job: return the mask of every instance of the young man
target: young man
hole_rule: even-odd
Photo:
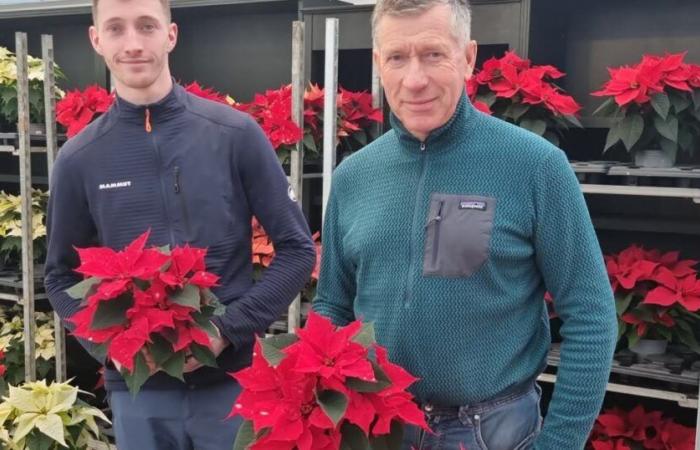
[[[171,20],[168,0],[94,0],[90,40],[113,74],[117,98],[113,108],[62,147],[53,172],[48,218],[49,233],[45,283],[51,304],[62,318],[69,319],[79,308],[79,302],[68,297],[65,290],[79,280],[73,271],[79,263],[74,247],[103,246],[120,249],[146,230],[151,229],[149,245],[184,244],[208,248],[207,269],[221,277],[216,293],[226,306],[225,314],[214,321],[222,336],[210,340],[221,369],[203,367],[193,358],[186,365],[185,384],[160,371],[152,376],[133,400],[116,368],[107,366],[106,381],[119,450],[170,449],[231,450],[239,421],[224,421],[240,388],[226,373],[249,365],[255,334],[262,332],[282,313],[307,280],[316,258],[308,227],[269,142],[253,119],[228,107],[190,95],[172,81],[167,57],[176,45],[178,28]],[[274,242],[277,255],[262,281],[253,285],[251,257],[251,215],[256,215]]]
[[[498,450],[528,449],[567,450],[582,449],[604,397],[617,331],[614,302],[597,240],[580,188],[564,153],[533,134],[474,110],[464,92],[465,82],[473,73],[477,44],[470,39],[470,11],[466,0],[377,0],[373,19],[374,55],[391,111],[392,130],[343,162],[335,172],[324,225],[321,275],[314,308],[340,325],[357,318],[375,323],[378,342],[388,347],[390,357],[420,378],[414,391],[436,434],[408,430],[403,448],[442,450],[463,448]],[[556,385],[542,432],[537,377],[545,366],[551,336],[543,297],[546,289],[552,293],[558,314],[563,319],[561,361]]]

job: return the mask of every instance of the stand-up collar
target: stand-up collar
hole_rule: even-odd
[[[169,93],[163,98],[155,103],[144,105],[136,105],[122,98],[117,95],[115,105],[115,111],[119,119],[132,123],[143,124],[146,131],[150,131],[159,124],[167,121],[182,112],[185,108],[185,101],[186,92],[183,87],[173,82],[173,87]]]
[[[476,113],[464,90],[454,113],[450,120],[442,126],[430,132],[426,140],[422,142],[408,131],[396,115],[392,112],[390,116],[390,122],[392,127],[398,135],[402,147],[411,152],[427,152],[431,153],[444,151],[452,147],[458,137],[463,137],[466,128],[468,128]]]

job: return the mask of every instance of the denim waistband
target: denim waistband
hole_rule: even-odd
[[[519,384],[508,389],[502,393],[492,398],[469,405],[454,406],[438,405],[427,402],[419,405],[426,416],[433,417],[439,416],[444,417],[457,417],[463,414],[472,415],[482,414],[495,408],[500,405],[508,403],[529,393],[536,389],[536,382],[533,380]]]

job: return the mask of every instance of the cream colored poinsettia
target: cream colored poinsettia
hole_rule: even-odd
[[[21,197],[16,195],[8,194],[0,190],[0,238],[5,237],[21,237]],[[33,236],[35,240],[46,235],[46,228],[44,223],[46,207],[48,199],[48,192],[42,191],[38,189],[32,189],[32,220]]]
[[[53,319],[51,315],[45,313],[35,312],[36,323],[40,324],[35,332],[36,358],[41,358],[48,361],[55,357],[56,352]],[[0,350],[6,353],[10,352],[13,344],[19,345],[23,345],[24,339],[23,321],[21,315],[14,315],[11,320],[0,320],[2,324],[0,328]]]
[[[0,84],[5,84],[7,85],[15,83],[17,79],[17,68],[16,55],[8,49],[4,47],[0,47]],[[44,81],[43,59],[28,55],[27,59],[28,77],[29,81]],[[54,68],[59,76],[63,76],[58,65],[54,64]]]
[[[43,380],[35,382],[29,382],[19,386],[9,386],[9,394],[0,405],[0,427],[6,432],[0,433],[0,440],[11,449],[25,449],[26,442],[30,435],[40,433],[67,448],[72,449],[86,448],[87,439],[92,433],[96,438],[99,434],[96,418],[108,423],[107,417],[98,409],[88,405],[78,399],[79,389],[69,384],[69,382],[48,384]],[[76,441],[73,436],[79,436]]]

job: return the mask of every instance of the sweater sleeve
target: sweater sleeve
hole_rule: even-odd
[[[533,448],[540,450],[583,449],[586,441],[604,398],[617,336],[617,324],[614,300],[598,241],[580,187],[564,153],[557,150],[544,159],[534,178],[534,201],[536,213],[534,240],[537,264],[543,276],[546,287],[553,297],[556,311],[563,322],[562,328],[561,361],[558,369],[557,380],[542,431]]]
[[[246,126],[237,142],[233,158],[252,214],[256,216],[273,242],[276,254],[271,264],[266,270],[262,279],[254,284],[245,294],[228,305],[224,314],[214,319],[215,324],[236,348],[252,344],[256,334],[263,332],[284,313],[286,309],[308,280],[316,260],[315,247],[311,239],[309,228],[270,143],[258,125],[251,119],[246,119]]]
[[[313,307],[315,311],[329,318],[337,325],[345,325],[355,319],[353,305],[356,292],[355,275],[355,268],[352,262],[347,259],[343,246],[343,232],[340,225],[340,213],[342,209],[339,204],[341,192],[342,166],[334,175],[325,215],[322,238],[323,242],[323,249],[320,275]]]
[[[97,233],[89,209],[79,170],[73,165],[65,147],[59,154],[52,173],[47,215],[47,252],[44,283],[48,298],[53,308],[70,331],[75,327],[67,320],[80,310],[80,302],[67,294],[66,290],[83,279],[73,270],[79,266],[78,255],[74,247],[87,247],[95,245],[97,241]],[[104,365],[105,356],[97,352],[94,345],[82,339],[77,339],[95,359]]]

